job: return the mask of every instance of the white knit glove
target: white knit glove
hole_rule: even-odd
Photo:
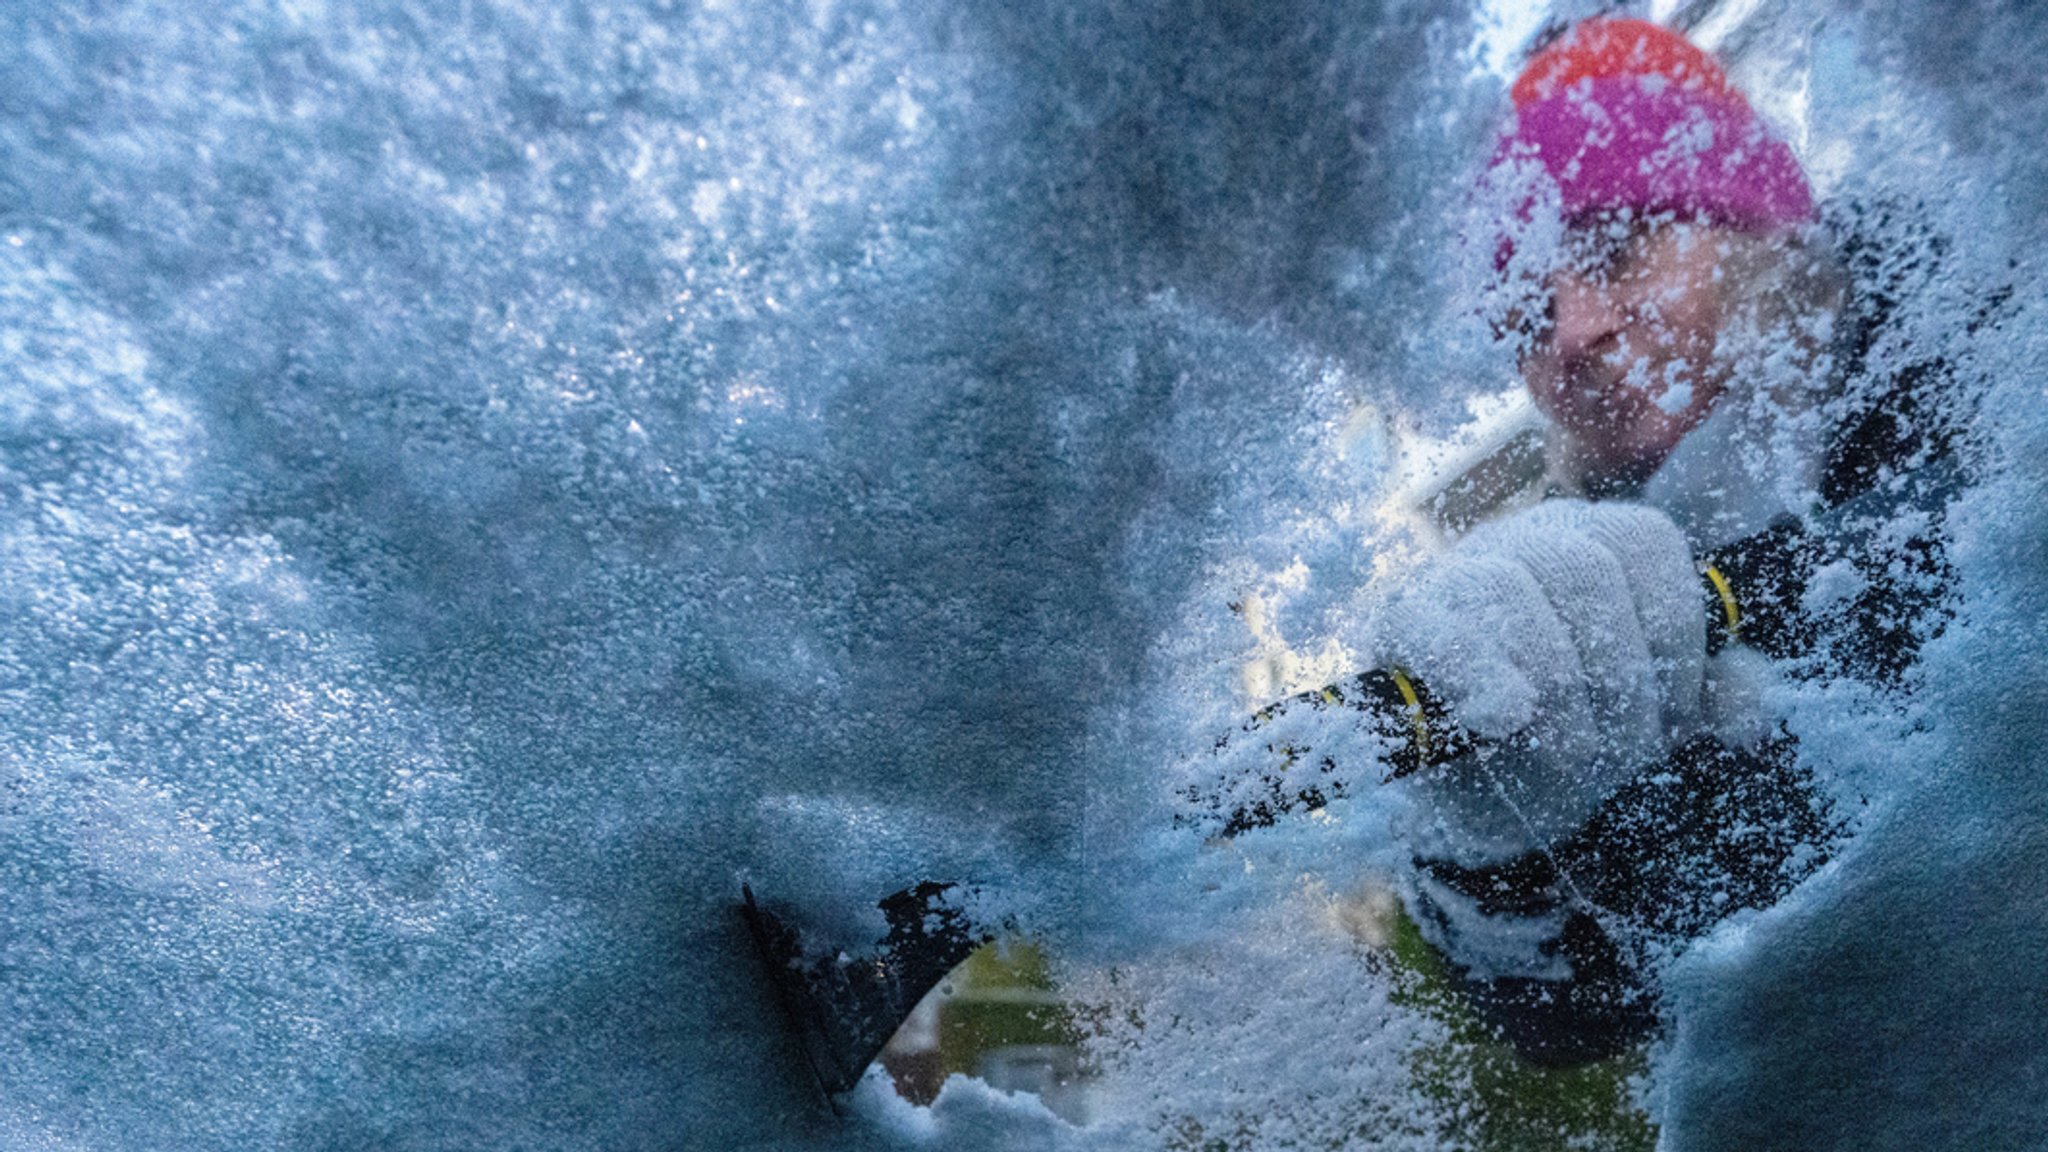
[[[1368,654],[1374,666],[1404,668],[1444,700],[1454,720],[1473,734],[1504,743],[1493,756],[1473,757],[1417,777],[1438,842],[1416,846],[1468,861],[1510,857],[1576,830],[1614,789],[1655,762],[1700,727],[1706,624],[1694,563],[1682,533],[1666,515],[1642,505],[1553,500],[1478,527],[1429,564],[1381,610]]]

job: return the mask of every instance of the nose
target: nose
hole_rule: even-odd
[[[1579,360],[1603,354],[1613,349],[1629,322],[1628,312],[1611,285],[1575,275],[1559,274],[1552,279],[1553,314],[1550,338],[1555,354],[1568,361]]]

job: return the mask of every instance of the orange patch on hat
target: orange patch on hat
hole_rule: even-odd
[[[1583,79],[1630,75],[1660,75],[1683,88],[1697,89],[1743,104],[1742,96],[1729,87],[1725,74],[1712,57],[1677,33],[1650,22],[1632,18],[1584,20],[1563,37],[1533,56],[1510,92],[1517,107],[1545,98]]]

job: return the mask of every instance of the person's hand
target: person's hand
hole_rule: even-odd
[[[1376,621],[1370,657],[1375,666],[1404,668],[1436,692],[1461,728],[1500,744],[1500,751],[1439,773],[1429,784],[1454,835],[1478,836],[1485,854],[1526,848],[1574,829],[1613,788],[1662,759],[1672,744],[1698,730],[1701,716],[1706,622],[1692,557],[1681,531],[1664,514],[1637,504],[1554,500],[1478,527],[1421,570],[1384,608]]]

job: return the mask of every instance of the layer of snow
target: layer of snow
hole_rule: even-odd
[[[1161,3],[365,3],[135,2],[0,13],[0,832],[0,1143],[30,1149],[1145,1147],[1197,1129],[1250,1147],[1443,1146],[1458,1119],[1416,1083],[1412,1055],[1443,1035],[1366,957],[1354,905],[1400,865],[1398,789],[1215,849],[1173,824],[1175,793],[1245,710],[1241,673],[1263,652],[1227,605],[1260,596],[1272,646],[1340,636],[1420,543],[1382,524],[1390,452],[1349,424],[1364,404],[1441,438],[1514,372],[1475,310],[1462,211],[1505,97],[1472,63],[1482,27],[1524,27],[1447,0],[1199,7]],[[1781,701],[1829,784],[1864,813],[1849,849],[1777,908],[1730,923],[1675,964],[1671,1039],[1653,1053],[1643,1090],[1670,1147],[2008,1148],[2037,1142],[2048,1087],[2042,786],[2043,456],[2041,273],[2022,258],[2048,240],[2043,14],[1932,4],[1783,6],[1799,35],[1756,57],[1754,75],[1804,78],[1805,149],[1826,188],[1917,197],[1953,247],[1952,281],[1915,305],[1924,340],[1948,341],[1983,284],[2012,284],[2019,311],[1953,351],[1985,396],[1988,479],[1957,512],[1963,615],[1927,653],[1924,690],[1909,711],[1845,688],[1787,690]],[[1104,1114],[1085,1128],[963,1078],[922,1111],[868,1081],[835,1117],[808,1085],[733,908],[742,881],[802,911],[820,940],[872,938],[879,895],[922,878],[975,880],[987,911],[1046,939],[1077,999],[1103,1007]]]

